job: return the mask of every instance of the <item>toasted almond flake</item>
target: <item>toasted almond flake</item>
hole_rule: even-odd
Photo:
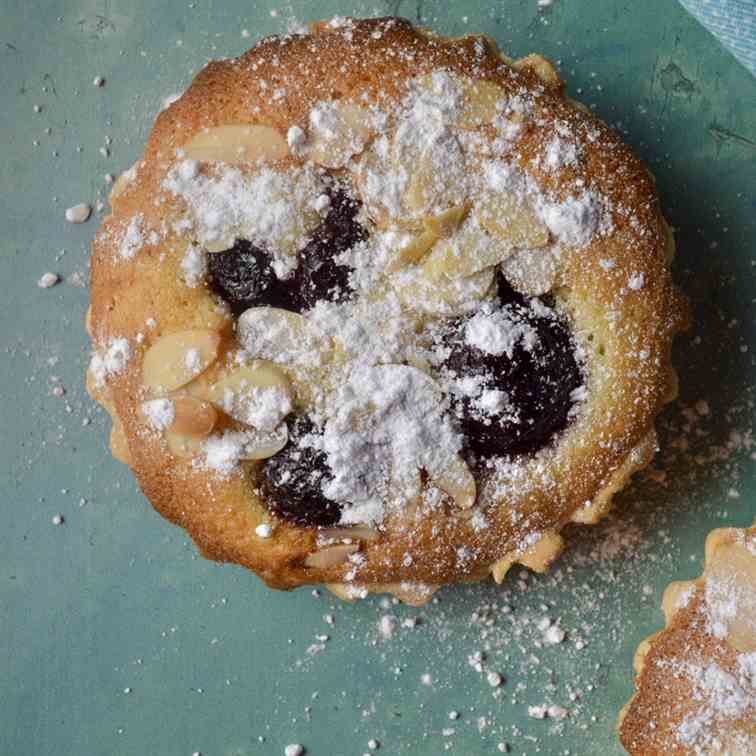
[[[406,305],[428,313],[445,315],[460,314],[474,308],[489,292],[493,284],[496,270],[491,266],[470,276],[450,277],[443,274],[434,279],[426,275],[422,267],[404,269],[391,277],[390,281],[400,301]]]
[[[434,231],[428,229],[415,236],[411,236],[408,242],[400,247],[397,252],[395,257],[390,261],[385,270],[389,274],[395,272],[408,265],[420,262],[425,255],[431,250],[439,237]]]
[[[514,196],[499,192],[487,191],[478,203],[475,211],[483,227],[492,235],[516,247],[526,246],[532,248],[542,247],[549,242],[549,233],[545,224],[538,218],[533,210]]]
[[[145,353],[143,364],[142,376],[145,387],[151,391],[170,392],[182,387],[194,379],[216,360],[221,338],[217,332],[207,329],[195,329],[168,334],[158,339]]]
[[[445,469],[438,471],[429,471],[430,478],[436,486],[454,498],[455,504],[461,509],[469,509],[474,505],[477,494],[477,488],[474,476],[465,462],[460,456],[456,455]]]
[[[316,552],[309,554],[305,559],[305,566],[318,569],[326,569],[336,566],[345,562],[350,555],[359,551],[359,545],[355,544],[344,544],[327,547]]]
[[[283,449],[288,442],[288,429],[286,423],[282,423],[272,431],[263,431],[255,429],[246,430],[244,434],[245,439],[239,455],[240,460],[262,460],[273,456]]]
[[[307,155],[314,162],[329,168],[339,168],[345,166],[352,156],[360,153],[373,136],[370,112],[357,104],[339,100],[318,104],[310,113],[309,141]]]
[[[67,208],[65,212],[65,218],[69,223],[78,224],[86,222],[89,218],[92,210],[90,205],[85,203],[81,203],[74,206]]]
[[[203,397],[220,407],[228,414],[238,421],[262,430],[273,430],[292,408],[292,390],[289,380],[283,371],[272,362],[265,360],[255,360],[248,364],[230,366],[216,378],[202,389]]]
[[[323,528],[318,531],[318,535],[327,539],[354,539],[368,541],[379,539],[379,533],[375,529],[359,526],[347,528]]]
[[[217,411],[212,404],[193,396],[183,395],[172,398],[174,410],[174,419],[169,428],[177,434],[198,437],[206,437],[212,432],[216,424],[218,417]]]
[[[235,164],[281,160],[289,154],[289,148],[286,139],[275,129],[269,126],[253,124],[237,124],[212,127],[196,134],[183,148],[186,158],[203,162],[221,162],[229,164]]]
[[[320,335],[312,324],[300,314],[281,308],[263,306],[250,308],[239,316],[237,324],[237,332],[239,340],[248,356],[267,359],[280,364],[302,364],[310,368],[321,364],[332,347],[331,339]]]
[[[464,79],[462,83],[463,97],[462,105],[456,122],[459,127],[467,129],[491,123],[507,102],[507,96],[505,91],[499,86],[489,81]]]
[[[468,211],[468,206],[464,204],[452,207],[442,213],[428,217],[425,221],[426,228],[440,238],[450,237],[459,227],[464,219]]]
[[[165,432],[165,440],[172,454],[183,459],[192,459],[199,456],[202,452],[205,441],[201,436],[188,436],[182,433],[178,433],[170,428]]]

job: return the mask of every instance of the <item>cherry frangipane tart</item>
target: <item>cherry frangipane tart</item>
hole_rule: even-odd
[[[561,549],[560,529],[568,522],[595,523],[631,474],[648,463],[655,449],[654,417],[677,390],[669,355],[672,337],[685,323],[685,307],[670,278],[673,237],[660,212],[651,175],[608,127],[567,96],[554,68],[538,55],[513,62],[483,36],[445,39],[396,18],[318,22],[309,34],[267,38],[237,59],[209,63],[181,98],[158,116],[142,159],[118,180],[111,196],[112,212],[98,232],[92,255],[92,301],[88,324],[94,347],[87,385],[113,417],[112,452],[130,466],[157,511],[187,530],[207,557],[244,564],[276,588],[323,582],[346,599],[387,590],[410,602],[423,602],[442,584],[492,575],[499,581],[515,561],[543,570]]]
[[[720,529],[712,531],[706,539],[704,572],[696,581],[670,583],[661,603],[667,626],[640,644],[635,655],[636,693],[621,713],[619,727],[622,744],[632,756],[750,756],[756,752],[756,521],[750,529]]]

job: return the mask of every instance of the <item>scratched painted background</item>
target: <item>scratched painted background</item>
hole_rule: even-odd
[[[516,754],[620,754],[613,730],[615,715],[632,690],[631,657],[637,642],[660,624],[659,593],[669,580],[698,574],[704,534],[715,525],[749,523],[756,512],[753,453],[749,435],[753,417],[756,177],[756,82],[673,2],[560,0],[539,12],[536,0],[473,2],[307,3],[111,0],[0,0],[0,340],[0,753],[9,756],[67,756],[132,754],[227,756],[282,753],[286,743],[302,742],[311,755],[363,754],[374,737],[386,754],[494,753],[502,741]],[[486,32],[514,57],[538,50],[557,60],[570,90],[621,131],[654,170],[666,213],[678,232],[676,277],[692,299],[697,326],[679,341],[674,356],[681,373],[682,401],[664,415],[661,451],[652,476],[641,476],[621,498],[616,516],[589,534],[572,534],[573,548],[550,577],[516,577],[501,590],[488,585],[447,590],[427,609],[383,608],[377,599],[346,607],[304,589],[288,595],[266,591],[256,578],[238,569],[202,561],[184,535],[155,516],[126,471],[107,454],[107,419],[86,399],[81,381],[89,350],[82,328],[88,248],[97,220],[75,227],[62,220],[66,206],[106,197],[105,173],[118,173],[137,159],[151,121],[164,98],[181,90],[207,58],[237,54],[261,35],[282,31],[293,18],[390,11],[416,18],[444,33]],[[554,648],[540,648],[538,622],[544,616],[559,619],[568,639]],[[488,666],[507,678],[497,693],[468,665],[467,656],[485,650]],[[377,619],[387,613],[420,620],[383,641],[376,633]],[[562,704],[570,713],[562,723],[527,718],[527,705]],[[57,287],[41,291],[34,283],[48,269],[64,277]]]

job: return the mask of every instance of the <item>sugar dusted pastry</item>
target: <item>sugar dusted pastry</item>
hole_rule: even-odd
[[[634,756],[666,756],[709,755],[750,756],[756,752],[756,523],[749,529],[722,529],[711,532],[706,540],[706,557],[703,575],[695,581],[672,583],[665,592],[662,603],[667,627],[640,644],[635,657],[637,692],[622,712],[619,725],[620,738],[627,751]]]
[[[94,350],[87,385],[113,417],[112,450],[133,472],[157,511],[188,531],[206,556],[247,566],[276,588],[323,582],[346,599],[387,590],[410,602],[425,602],[442,583],[502,576],[515,561],[542,571],[561,549],[560,529],[569,522],[593,523],[607,511],[612,495],[655,453],[654,417],[677,390],[669,358],[672,337],[685,323],[685,308],[668,272],[674,246],[647,169],[606,125],[569,97],[553,67],[539,55],[511,61],[484,36],[444,39],[395,18],[318,22],[309,34],[267,38],[239,58],[210,63],[155,123],[143,157],[113,185],[111,214],[98,232],[92,255],[92,300],[88,323]]]

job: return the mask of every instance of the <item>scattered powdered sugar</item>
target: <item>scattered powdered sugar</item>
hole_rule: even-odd
[[[542,164],[547,170],[552,171],[560,170],[566,166],[577,165],[579,154],[578,148],[574,140],[556,136],[550,140],[546,146]]]
[[[191,348],[186,350],[184,357],[184,365],[192,374],[197,375],[201,372],[203,365],[202,356],[200,350],[196,348]]]
[[[461,102],[461,91],[453,77],[445,71],[434,71],[428,79],[411,82],[409,93],[401,106],[401,115],[396,130],[391,139],[385,135],[379,136],[372,148],[378,160],[363,161],[361,187],[366,202],[383,208],[393,217],[415,216],[422,217],[433,206],[448,206],[461,203],[466,196],[468,180],[462,148],[451,127],[457,116]],[[420,171],[426,183],[411,207],[406,203],[406,195],[416,177],[407,170],[408,166],[416,166],[415,171]]]
[[[752,586],[732,576],[709,575],[706,582],[705,593],[707,629],[711,634],[718,638],[723,639],[727,637],[733,624],[751,621],[756,617],[756,586]]]
[[[319,330],[316,318],[311,317],[306,321],[295,314],[282,315],[281,311],[275,308],[263,307],[253,307],[241,314],[237,322],[237,335],[247,357],[267,359],[283,365],[316,366],[322,364],[328,344],[328,337]]]
[[[262,523],[255,527],[255,532],[258,537],[265,539],[269,538],[273,534],[273,529],[270,524]]]
[[[239,471],[239,462],[244,459],[259,459],[267,456],[282,448],[286,443],[288,437],[285,425],[280,425],[272,431],[267,431],[250,428],[243,431],[225,431],[221,434],[214,434],[205,441],[202,448],[202,458],[194,460],[193,464],[197,467],[209,470],[222,477],[227,477]],[[268,450],[262,455],[261,450]]]
[[[46,272],[38,279],[37,284],[38,288],[46,289],[50,288],[54,286],[60,281],[60,277],[56,273],[50,272]]]
[[[524,350],[530,352],[538,343],[538,333],[531,325],[524,321],[510,308],[495,308],[486,302],[478,312],[469,319],[465,326],[464,335],[466,344],[490,355],[497,355],[506,354],[511,360],[516,346],[521,345]]]
[[[586,191],[577,196],[569,196],[560,201],[551,200],[541,196],[536,203],[536,211],[551,233],[564,244],[577,247],[581,247],[589,244],[597,233],[606,233],[612,225],[600,196],[591,191]]]
[[[132,259],[145,242],[142,228],[143,218],[143,214],[137,214],[133,216],[125,230],[118,248],[118,252],[120,257],[125,260]]]
[[[631,275],[628,281],[628,288],[632,290],[638,290],[642,289],[645,283],[645,275],[641,272],[631,274]]]
[[[183,274],[184,280],[189,287],[198,287],[202,282],[206,273],[207,265],[205,254],[201,248],[195,244],[189,244],[185,254],[181,262],[181,269]]]
[[[321,332],[337,340],[352,360],[364,364],[373,364],[387,362],[402,362],[408,355],[413,339],[414,320],[403,316],[401,306],[396,294],[390,294],[374,302],[362,297],[342,304],[319,301],[310,313],[311,320]]]
[[[277,386],[265,388],[241,385],[238,390],[226,389],[221,405],[226,412],[245,423],[257,429],[268,431],[275,429],[286,415],[290,413],[293,408],[290,393]]]
[[[125,368],[131,356],[131,348],[126,338],[112,338],[106,347],[94,352],[91,358],[89,368],[95,379],[95,384],[99,387],[103,386],[109,377],[120,374]]]
[[[85,203],[81,203],[65,209],[65,217],[68,222],[76,224],[87,222],[91,214],[91,206]]]
[[[590,243],[597,234],[606,234],[612,229],[611,218],[605,202],[600,195],[591,190],[583,190],[575,195],[568,195],[561,199],[542,193],[533,178],[508,162],[501,160],[492,160],[484,163],[482,175],[485,189],[496,192],[503,192],[521,201],[528,201],[532,206],[537,216],[560,243],[570,246],[582,247]]]
[[[404,503],[407,499],[420,493],[420,468],[426,469],[431,476],[444,470],[461,446],[461,439],[443,413],[443,395],[434,382],[420,370],[404,365],[386,365],[373,367],[358,365],[343,385],[338,386],[330,400],[330,416],[325,424],[323,436],[311,441],[326,453],[333,477],[323,488],[324,495],[335,501],[345,502],[341,520],[344,524],[381,522],[388,503]]]
[[[694,686],[692,701],[696,707],[695,713],[687,717],[677,728],[677,739],[680,744],[693,749],[694,754],[705,754],[724,749],[728,752],[748,753],[756,746],[756,738],[731,724],[736,720],[756,718],[756,685],[752,672],[756,654],[743,654],[738,661],[738,675],[731,674],[714,661],[700,665],[689,662],[680,662],[677,671],[685,676]]]
[[[224,476],[228,476],[236,470],[243,453],[246,441],[246,434],[239,432],[227,431],[221,435],[213,435],[204,443],[204,466]]]
[[[162,431],[169,427],[176,418],[176,409],[170,399],[152,399],[146,402],[142,402],[142,410],[154,429]]]
[[[199,172],[196,161],[181,161],[170,171],[163,184],[167,190],[184,201],[189,214],[189,228],[181,228],[182,233],[192,229],[200,245],[233,244],[234,238],[244,238],[269,250],[273,257],[273,268],[278,278],[286,278],[296,267],[295,251],[306,243],[308,234],[320,218],[313,208],[313,201],[323,193],[322,180],[311,166],[280,173],[264,166],[253,173],[245,173],[234,167],[219,168],[211,173]]]

